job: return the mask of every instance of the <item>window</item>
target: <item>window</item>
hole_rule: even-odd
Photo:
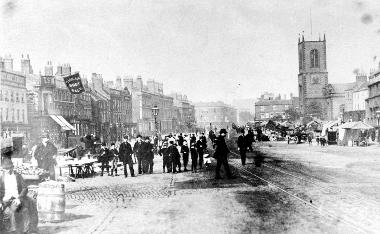
[[[21,95],[21,102],[24,103],[24,95]]]
[[[0,108],[0,122],[4,121],[3,120],[3,108]]]
[[[11,93],[11,97],[10,98],[11,102],[14,102],[14,94],[12,90]]]
[[[25,122],[25,110],[22,110],[22,122]]]
[[[16,102],[19,102],[19,93],[16,93]]]
[[[20,121],[20,110],[18,108],[17,113],[17,121]]]
[[[14,122],[15,120],[15,111],[12,107],[12,113],[11,114],[12,118],[11,121]]]
[[[8,121],[9,111],[9,109],[7,107],[6,110],[5,120]]]
[[[314,49],[312,51],[311,49],[310,56],[310,65],[311,63],[310,67],[313,68],[318,68],[319,66],[319,55],[318,50]]]
[[[265,109],[265,107],[264,106],[260,106],[260,111],[264,111]]]
[[[2,89],[1,91],[0,89],[0,101],[4,100],[3,99]]]

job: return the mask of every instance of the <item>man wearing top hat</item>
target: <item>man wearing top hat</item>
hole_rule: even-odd
[[[215,149],[214,156],[217,160],[216,171],[216,179],[223,179],[220,175],[220,169],[223,164],[227,177],[231,179],[235,178],[236,177],[231,174],[230,168],[228,162],[228,153],[230,153],[230,151],[227,146],[225,141],[225,137],[227,133],[226,129],[221,129],[220,131],[220,135],[215,139],[214,144]]]
[[[23,233],[32,233],[37,230],[38,218],[37,208],[35,206],[27,196],[28,190],[21,175],[14,171],[14,167],[12,161],[6,157],[1,164],[3,172],[0,176],[0,207],[2,211],[1,218],[2,224],[0,228],[0,233]]]
[[[41,143],[38,144],[35,150],[34,155],[35,159],[37,160],[38,166],[38,167],[43,169],[49,172],[51,180],[55,180],[55,169],[56,161],[54,157],[57,153],[57,149],[52,142],[49,141],[49,134],[45,133],[41,135]]]
[[[126,177],[128,176],[127,169],[127,163],[132,177],[135,177],[133,165],[132,155],[133,151],[131,145],[128,141],[128,137],[126,134],[123,138],[123,142],[121,144],[119,148],[119,155],[120,161],[124,162],[123,163],[124,171],[124,176]]]

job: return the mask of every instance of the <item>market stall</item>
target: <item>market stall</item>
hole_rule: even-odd
[[[367,131],[373,129],[373,127],[361,121],[356,121],[358,122],[349,122],[339,126],[339,141],[341,145],[355,146],[364,146],[368,145],[369,132]]]

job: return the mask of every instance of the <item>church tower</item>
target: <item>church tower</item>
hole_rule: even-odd
[[[298,53],[299,63],[298,86],[300,103],[299,103],[302,114],[320,118],[323,119],[326,117],[326,103],[324,95],[324,89],[328,83],[328,75],[326,63],[326,41],[325,34],[323,40],[319,39],[318,41],[305,41],[303,34],[301,38],[298,39]]]

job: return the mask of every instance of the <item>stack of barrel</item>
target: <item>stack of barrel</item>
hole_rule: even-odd
[[[47,181],[39,184],[38,189],[37,204],[37,208],[40,221],[49,222],[56,222],[64,220],[65,206],[66,203],[65,198],[65,189],[64,184],[54,181]]]

